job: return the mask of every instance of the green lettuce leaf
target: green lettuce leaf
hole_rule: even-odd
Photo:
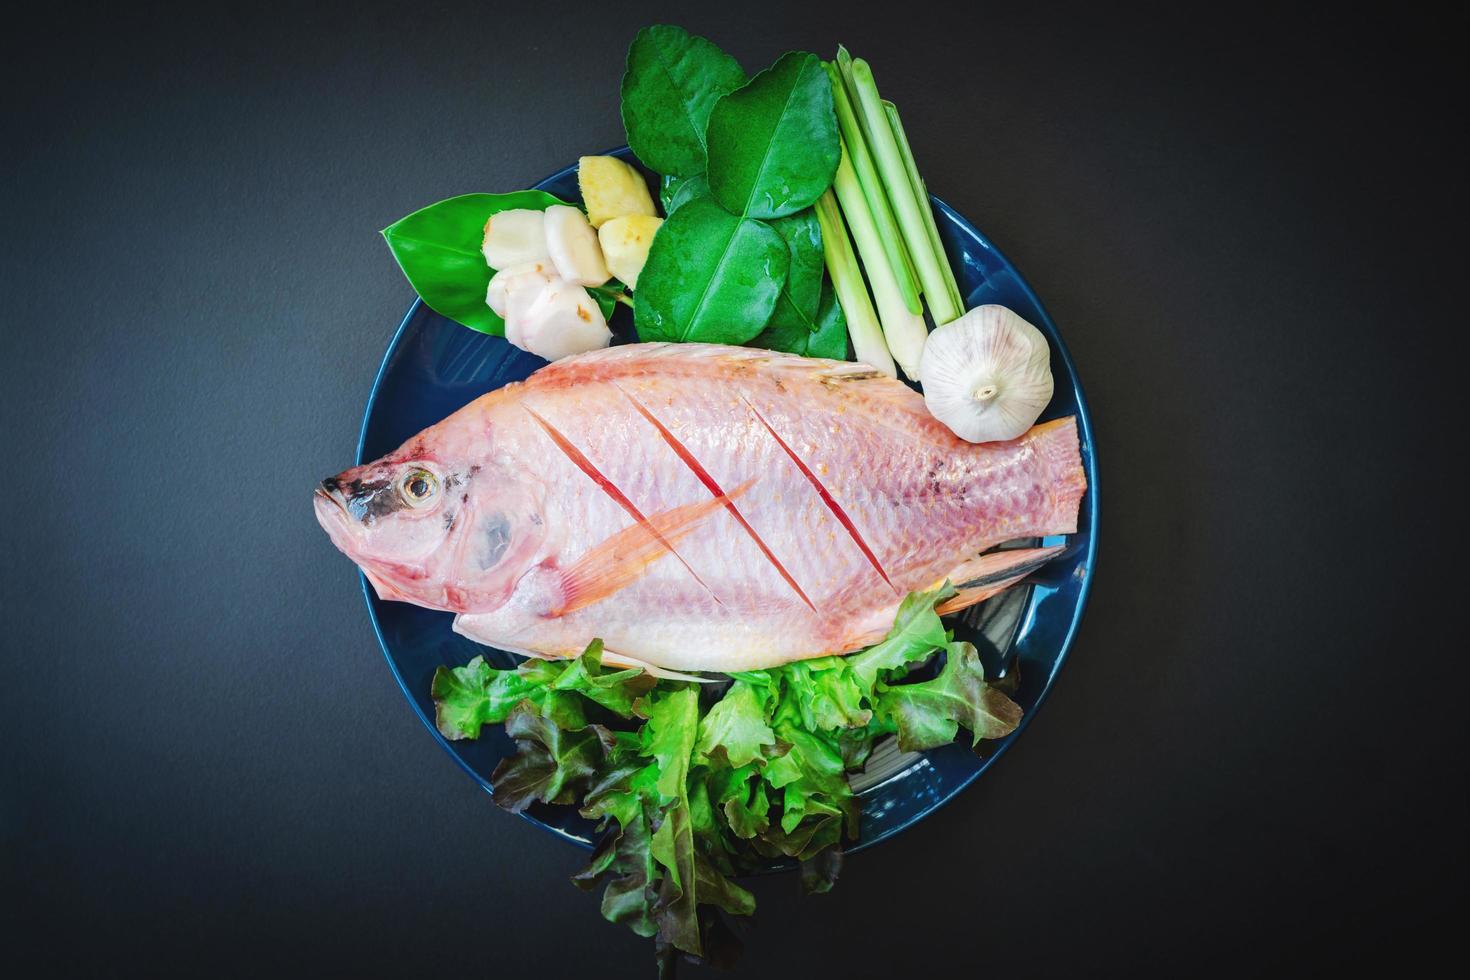
[[[845,658],[848,667],[867,692],[872,690],[882,672],[904,667],[925,660],[948,642],[946,631],[935,609],[936,604],[953,595],[953,588],[947,580],[938,588],[925,592],[910,593],[901,603],[893,626],[882,642]]]
[[[868,691],[842,658],[830,657],[794,663],[783,668],[785,691],[783,699],[783,714],[795,714],[806,729],[814,731],[829,731],[866,726],[873,712],[863,704]]]
[[[434,676],[430,693],[436,705],[436,727],[448,739],[478,738],[483,725],[502,723],[517,704],[545,686],[543,681],[516,670],[500,670],[491,667],[479,655],[463,667],[438,667]]]
[[[635,701],[654,687],[656,679],[639,668],[604,670],[601,663],[603,645],[601,639],[595,639],[579,657],[569,662],[551,684],[552,688],[559,691],[574,691],[623,718],[632,718]]]
[[[699,723],[699,734],[696,748],[701,757],[709,757],[718,752],[722,753],[729,766],[736,768],[746,766],[761,756],[763,746],[774,745],[776,740],[774,732],[766,722],[765,707],[750,684],[736,680],[719,702],[714,705]]]
[[[654,686],[655,680],[640,669],[606,670],[601,665],[602,642],[595,639],[577,659],[559,661],[527,660],[514,669],[497,669],[489,666],[482,657],[475,657],[465,667],[436,669],[430,692],[436,706],[436,727],[449,739],[478,738],[483,725],[504,722],[513,708],[522,700],[530,700],[543,710],[569,716],[565,727],[582,727],[576,719],[581,709],[576,694],[598,704],[622,718],[631,718],[633,703]]]
[[[752,914],[755,899],[731,877],[782,857],[801,862],[803,891],[827,892],[841,871],[843,842],[857,838],[860,810],[848,777],[868,760],[876,740],[894,733],[905,750],[948,744],[964,726],[975,742],[1014,731],[1021,711],[1001,689],[1013,689],[1015,669],[996,685],[988,682],[974,646],[950,642],[934,606],[953,592],[946,586],[906,597],[885,640],[853,655],[816,658],[775,668],[736,673],[723,691],[680,682],[658,681],[637,670],[606,670],[596,641],[575,661],[529,661],[514,670],[494,670],[478,658],[464,667],[438,671],[433,688],[440,728],[452,737],[475,737],[485,724],[503,720],[518,749],[492,776],[497,803],[517,811],[535,802],[580,803],[583,816],[603,822],[603,838],[574,883],[588,890],[602,885],[602,915],[654,940],[659,961],[728,962],[740,947],[723,916]],[[908,681],[910,672],[942,649],[947,657],[932,681]]]
[[[946,664],[938,676],[927,682],[902,684],[885,689],[879,697],[879,711],[895,722],[900,749],[916,751],[944,745],[954,740],[961,725],[971,732],[972,748],[983,738],[998,738],[1010,734],[1019,723],[1023,711],[1010,698],[986,682],[983,667],[975,647],[968,643],[951,643],[948,647]]]

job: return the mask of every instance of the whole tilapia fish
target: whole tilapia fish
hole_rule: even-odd
[[[640,344],[567,358],[482,397],[384,457],[324,481],[314,499],[318,518],[336,546],[360,566],[381,596],[457,613],[456,631],[504,650],[542,657],[576,656],[594,636],[604,639],[607,660],[670,670],[740,671],[860,648],[884,636],[904,595],[950,578],[960,591],[940,611],[963,608],[1021,579],[1059,548],[980,553],[1007,539],[1074,532],[1085,484],[1074,418],[1045,423],[1011,442],[975,445],[961,441],[929,414],[920,395],[864,365],[722,346]]]

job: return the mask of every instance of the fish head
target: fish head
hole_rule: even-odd
[[[536,488],[507,469],[488,463],[467,463],[420,451],[402,450],[324,480],[315,491],[315,514],[335,546],[360,567],[380,597],[452,612],[489,612],[506,602],[520,577],[535,564],[546,529]]]

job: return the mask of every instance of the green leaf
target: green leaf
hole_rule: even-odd
[[[436,670],[430,692],[436,707],[436,727],[448,739],[478,738],[483,725],[503,722],[513,707],[542,686],[541,682],[516,670],[499,670],[491,667],[478,655],[464,667],[452,668],[441,666]]]
[[[783,238],[763,222],[732,216],[710,199],[695,199],[683,205],[663,223],[655,236],[635,294],[635,320],[640,340],[740,344],[756,337],[769,319],[787,275],[788,252]]]
[[[736,837],[747,840],[767,830],[769,826],[768,817],[770,802],[766,792],[766,784],[753,764],[736,769],[721,769],[711,775],[711,786],[715,804],[723,810],[729,827]]]
[[[707,135],[708,177],[713,196],[732,214],[758,218],[777,218],[812,205],[831,184],[841,155],[830,81],[817,56],[804,52],[789,52],[744,86],[718,100],[709,116]]]
[[[693,199],[710,196],[708,181],[703,174],[686,177],[664,176],[661,189],[661,199],[667,217],[684,204]]]
[[[533,802],[570,803],[594,776],[612,740],[611,733],[597,725],[587,725],[579,730],[564,730],[556,722],[542,714],[532,702],[524,701],[511,711],[506,721],[506,733],[516,740],[517,754],[501,762],[492,775],[491,781],[496,803],[511,812],[520,812]]]
[[[755,911],[755,901],[751,893],[736,884],[716,869],[701,855],[696,855],[695,860],[696,879],[700,903],[714,906],[733,915],[749,916]]]
[[[696,749],[702,756],[710,756],[718,749],[722,751],[729,765],[736,768],[744,766],[761,757],[763,745],[775,745],[775,733],[766,723],[764,707],[749,684],[737,680],[699,724],[699,733]]]
[[[594,639],[584,652],[569,664],[551,686],[556,690],[577,692],[623,718],[632,717],[634,702],[654,686],[656,679],[639,668],[605,671],[601,667],[602,640]]]
[[[788,248],[788,274],[773,320],[784,313],[798,318],[811,330],[815,330],[824,268],[824,256],[820,224],[813,209],[808,208],[793,214],[770,221],[771,227],[781,235]]]
[[[842,826],[846,824],[849,836],[856,838],[859,809],[846,776],[844,760],[836,741],[791,724],[777,725],[778,740],[789,747],[785,754],[767,762],[764,775],[772,787],[781,790],[782,817],[777,835],[774,828],[763,836],[783,853],[804,860],[840,838]]]
[[[880,671],[894,669],[929,656],[948,642],[946,631],[934,608],[937,603],[954,594],[953,586],[947,581],[932,591],[910,593],[901,603],[893,626],[883,641],[861,652],[846,657],[847,664],[866,689],[871,690],[879,678]]]
[[[690,760],[698,730],[698,693],[691,685],[657,690],[638,704],[638,711],[647,721],[643,729],[641,754],[654,760],[660,769],[656,787],[664,803],[682,799],[686,793],[686,781]]]
[[[815,333],[806,323],[787,320],[783,316],[780,302],[768,326],[755,338],[749,342],[749,346],[781,351],[809,357],[845,360],[848,355],[848,335],[846,319],[830,279],[822,282]]]
[[[436,705],[436,726],[449,739],[478,738],[482,725],[502,722],[521,700],[532,700],[541,711],[565,728],[580,728],[585,722],[581,701],[574,694],[598,703],[623,718],[631,717],[633,701],[653,687],[655,679],[637,668],[611,671],[601,668],[602,642],[595,639],[577,659],[557,661],[527,660],[514,670],[493,669],[479,656],[462,668],[438,667],[430,691]]]
[[[602,915],[610,921],[624,923],[638,935],[652,937],[658,929],[653,915],[660,875],[651,853],[651,836],[642,802],[616,829],[609,829],[598,846],[588,867],[572,877],[574,884],[587,891],[606,881],[601,907]]]
[[[520,208],[542,210],[551,205],[567,203],[543,191],[530,190],[501,194],[474,193],[447,199],[410,214],[384,229],[382,234],[411,285],[429,308],[476,331],[502,337],[505,322],[486,305],[487,286],[494,271],[488,267],[481,249],[485,225],[490,216],[501,211]]]
[[[983,738],[1000,738],[1014,731],[1022,716],[1020,707],[985,681],[984,670],[975,647],[968,643],[950,643],[945,667],[938,676],[927,682],[903,684],[888,688],[880,694],[879,710],[896,722],[899,747],[905,751],[917,751],[947,744],[954,740],[960,725],[972,732],[972,748]]]
[[[829,658],[834,662],[830,669],[813,669],[811,662],[790,664],[785,669],[787,690],[783,700],[796,708],[802,726],[809,730],[826,732],[866,726],[872,712],[863,706],[865,691],[846,664],[837,658]]]
[[[738,63],[708,40],[671,25],[654,25],[640,30],[629,48],[621,88],[621,113],[630,146],[644,164],[658,173],[687,176],[705,171],[705,135],[710,112],[719,98],[745,84],[746,75]]]

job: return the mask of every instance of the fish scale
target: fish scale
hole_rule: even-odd
[[[435,500],[452,528],[431,548],[421,508],[402,508],[372,529],[355,529],[319,499],[318,514],[339,547],[360,563],[382,595],[458,612],[455,629],[485,643],[536,656],[573,656],[599,636],[613,658],[674,671],[748,669],[854,649],[882,636],[906,592],[931,587],[948,575],[982,575],[965,602],[1004,586],[1006,568],[1035,567],[1037,554],[1001,556],[975,572],[974,556],[1010,538],[1071,533],[1085,485],[1073,420],[1049,422],[1010,442],[976,446],[963,442],[930,416],[919,394],[865,366],[711,345],[632,345],[565,359],[467,406],[383,459],[337,478],[392,480],[414,465],[464,484],[460,499]],[[412,541],[412,556],[394,551],[395,536]],[[494,527],[493,552],[477,533]]]

